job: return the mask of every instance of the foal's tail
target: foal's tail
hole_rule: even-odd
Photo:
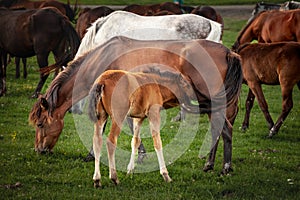
[[[101,99],[101,95],[104,87],[104,85],[98,84],[96,81],[95,83],[91,89],[89,94],[89,98],[88,113],[89,117],[91,121],[96,122],[99,118],[99,114],[97,110],[97,106],[99,102],[100,104]]]

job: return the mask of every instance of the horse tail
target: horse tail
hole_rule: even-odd
[[[70,21],[76,23],[74,19],[75,19],[75,10],[72,10],[70,6],[70,4],[63,4],[64,7],[66,12],[66,15]]]
[[[90,120],[96,123],[99,118],[99,114],[97,110],[97,106],[99,102],[100,100],[101,102],[101,96],[103,91],[104,85],[98,84],[97,80],[91,89],[89,94],[89,98],[88,113]]]
[[[65,44],[65,52],[67,52],[63,55],[65,55],[61,62],[62,62],[62,65],[67,65],[68,62],[72,60],[75,56],[79,47],[80,43],[80,39],[77,33],[70,22],[67,19],[63,18],[62,19],[62,24],[64,35],[67,41]]]
[[[224,86],[226,94],[227,102],[227,106],[239,96],[242,84],[243,78],[242,70],[241,59],[239,55],[233,52],[229,51],[227,54],[226,59],[228,64],[228,68],[224,82]]]

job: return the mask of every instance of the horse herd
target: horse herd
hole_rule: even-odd
[[[256,97],[268,124],[270,138],[277,133],[293,106],[292,93],[295,84],[300,90],[300,28],[297,23],[300,19],[300,9],[261,11],[250,20],[240,32],[231,50],[222,45],[223,19],[212,7],[204,6],[195,8],[183,6],[168,2],[161,4],[144,6],[138,5],[127,6],[123,11],[115,11],[103,6],[93,9],[84,9],[79,15],[75,31],[70,21],[58,8],[49,7],[30,10],[10,10],[6,8],[0,8],[0,25],[4,30],[0,37],[1,71],[1,95],[6,94],[5,75],[8,54],[21,58],[36,55],[41,71],[40,81],[33,96],[37,97],[50,72],[66,66],[54,79],[44,95],[40,95],[29,115],[29,119],[36,129],[35,149],[39,153],[52,151],[64,127],[64,115],[71,109],[75,113],[77,108],[70,108],[85,97],[89,97],[88,113],[94,124],[93,148],[95,156],[95,170],[93,178],[95,187],[100,187],[100,157],[103,140],[102,136],[108,117],[111,117],[112,125],[106,143],[109,161],[109,174],[112,181],[118,185],[115,161],[115,151],[123,123],[126,119],[132,130],[133,136],[131,144],[132,152],[127,173],[133,172],[135,153],[142,144],[140,136],[140,126],[145,118],[149,119],[152,136],[159,163],[161,176],[168,182],[172,180],[168,174],[164,159],[160,134],[160,109],[180,106],[182,113],[207,114],[210,120],[212,141],[208,159],[203,170],[208,171],[213,169],[219,138],[222,137],[224,144],[224,157],[222,173],[227,175],[232,169],[232,127],[238,112],[238,102],[242,83],[248,84],[249,90],[246,105],[246,112],[242,130],[248,129],[250,112]],[[282,94],[282,112],[275,124],[269,113],[267,104],[262,91],[261,84],[280,85]],[[48,65],[48,56],[51,50],[54,55],[56,64]],[[187,11],[195,14],[182,14]],[[259,42],[255,44],[250,43],[255,40]]]

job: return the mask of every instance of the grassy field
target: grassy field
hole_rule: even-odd
[[[293,90],[294,107],[278,134],[272,139],[264,138],[268,133],[266,122],[256,102],[252,111],[250,123],[250,129],[244,134],[239,129],[242,122],[245,110],[244,104],[248,89],[244,84],[240,99],[240,111],[234,124],[233,143],[233,165],[234,171],[228,176],[218,176],[222,166],[222,141],[219,145],[214,172],[205,173],[201,170],[206,160],[198,158],[201,145],[208,129],[207,116],[201,116],[198,124],[199,129],[195,137],[182,155],[168,166],[169,173],[173,180],[170,184],[165,183],[157,171],[145,173],[137,173],[128,177],[124,171],[117,171],[121,183],[117,186],[111,183],[108,177],[108,168],[105,164],[101,164],[101,169],[103,189],[99,190],[93,188],[92,178],[94,167],[94,162],[87,163],[82,161],[88,151],[81,138],[80,131],[76,124],[85,116],[75,117],[71,114],[67,114],[65,118],[65,127],[55,148],[53,154],[39,155],[34,152],[34,145],[35,131],[28,123],[28,114],[36,100],[28,98],[34,90],[38,81],[39,74],[35,58],[30,58],[29,63],[29,75],[27,80],[14,78],[15,69],[13,64],[9,64],[7,77],[8,94],[0,99],[0,199],[156,199],[299,199],[300,191],[300,137],[299,133],[300,125],[300,93],[297,87]],[[264,86],[264,90],[271,114],[274,120],[278,117],[281,111],[281,95],[279,86]],[[162,131],[162,137],[164,146],[173,139],[181,123],[170,122],[171,117],[175,116],[178,110],[177,108],[166,111]],[[238,33],[245,21],[225,18],[224,44],[228,47],[232,45]],[[122,133],[118,143],[121,149],[130,150],[130,135]],[[143,140],[148,151],[153,153],[152,138],[144,132]],[[86,130],[86,138],[92,138],[91,127],[80,127]],[[143,165],[138,165],[136,169],[142,169],[151,163],[149,157]],[[50,83],[50,77],[43,90],[44,93]],[[186,127],[186,133],[192,132],[192,127]]]

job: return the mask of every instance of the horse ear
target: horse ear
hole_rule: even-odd
[[[40,104],[41,108],[47,110],[49,106],[49,105],[46,99],[45,98],[41,98],[41,103]]]

